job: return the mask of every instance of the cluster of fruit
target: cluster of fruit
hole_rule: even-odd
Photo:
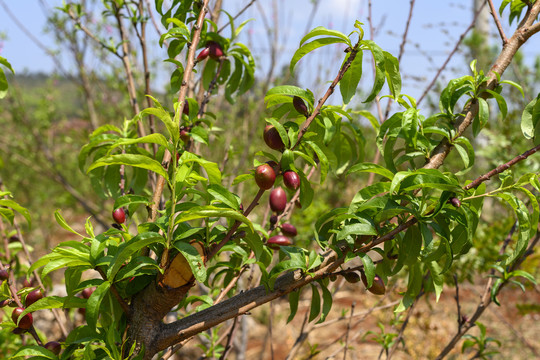
[[[16,306],[11,315],[12,321],[18,326],[13,329],[13,334],[21,334],[31,329],[33,325],[33,317],[32,313],[28,313],[21,317],[22,314],[26,309],[28,307],[44,297],[43,292],[38,288],[28,293],[24,300],[24,307],[17,306],[17,303],[12,299],[7,299],[0,301],[0,308],[7,306]],[[59,355],[61,351],[61,344],[56,341],[50,341],[43,345],[47,349],[57,355]],[[0,282],[7,281],[9,278],[9,272],[5,269],[0,269]],[[33,287],[34,281],[30,281],[26,278],[23,283],[23,287]]]
[[[263,190],[269,190],[275,185],[277,176],[282,176],[284,186],[291,191],[297,191],[300,186],[301,182],[299,175],[295,171],[290,169],[282,171],[281,166],[274,161],[269,161],[256,168],[254,177],[257,185]],[[274,214],[270,217],[271,230],[274,229],[278,219],[277,215],[283,213],[287,206],[287,192],[279,186],[272,189],[269,196],[269,205]],[[297,236],[297,230],[292,224],[284,223],[279,226],[281,233],[268,238],[267,245],[274,249],[279,249],[280,246],[287,246],[292,244],[291,238]],[[263,134],[263,138],[268,147],[274,150],[283,151],[285,146],[277,130],[274,126],[269,124],[265,128]],[[308,111],[307,107],[302,99],[295,96],[293,99],[293,103],[297,111],[308,117]]]

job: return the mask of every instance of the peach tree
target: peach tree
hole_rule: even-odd
[[[150,359],[157,354],[166,357],[180,349],[191,338],[287,294],[290,305],[289,321],[295,317],[302,291],[311,293],[309,320],[323,322],[332,308],[333,296],[328,286],[339,277],[362,283],[373,294],[384,295],[389,278],[406,275],[407,285],[395,312],[404,312],[424,293],[440,295],[454,265],[474,247],[475,235],[487,197],[507,204],[515,213],[515,224],[490,275],[493,279],[484,306],[496,301],[499,290],[509,282],[534,281],[534,277],[518,267],[536,245],[539,208],[537,197],[540,186],[537,172],[512,173],[512,166],[536,153],[540,104],[538,96],[522,110],[522,136],[532,141],[530,150],[522,154],[508,154],[508,160],[475,179],[466,176],[475,165],[475,139],[498,112],[504,121],[508,108],[502,88],[522,88],[503,76],[520,46],[540,30],[540,2],[504,0],[499,13],[510,10],[510,20],[520,18],[513,37],[503,37],[503,49],[486,74],[472,60],[469,73],[448,82],[439,96],[439,112],[424,114],[414,98],[402,93],[398,59],[365,36],[363,23],[356,21],[349,34],[317,26],[303,37],[291,60],[289,70],[292,74],[302,58],[318,48],[340,46],[345,50],[325,93],[316,96],[310,89],[284,84],[266,90],[264,101],[267,109],[260,121],[252,171],[232,176],[205,150],[226,125],[211,112],[212,98],[221,93],[232,106],[243,106],[236,99],[254,86],[256,64],[249,48],[237,40],[246,22],[239,24],[225,10],[230,24],[226,33],[207,15],[209,1],[155,1],[154,8],[166,30],[159,39],[166,61],[175,65],[169,79],[174,101],[144,90],[146,105],[141,110],[127,57],[129,38],[114,44],[95,38],[104,48],[122,60],[134,115],[118,126],[109,123],[96,128],[78,156],[79,166],[100,196],[114,200],[110,218],[116,222],[108,229],[95,228],[91,217],[85,222],[85,232],[75,231],[58,210],[54,214],[59,226],[72,233],[72,239],[59,244],[28,267],[28,273],[40,279],[39,284],[20,290],[14,288],[14,257],[2,261],[2,298],[17,304],[17,313],[2,324],[32,336],[35,342],[21,348],[16,355],[43,358]],[[368,172],[376,178],[355,190],[347,205],[332,209],[316,219],[311,245],[295,244],[296,228],[286,220],[292,211],[306,212],[317,199],[317,187],[333,175],[345,182]],[[85,308],[85,323],[68,331],[59,349],[55,344],[46,346],[27,317],[37,310]],[[140,30],[149,16],[141,1],[103,0],[104,16],[117,20],[120,31],[124,20]],[[383,94],[399,107],[384,122],[367,111],[347,108],[357,98],[368,107]],[[29,302],[30,291],[44,289],[52,272],[64,271],[66,296],[41,296]],[[7,226],[14,226],[15,211],[31,221],[26,210],[1,191],[0,213]],[[85,24],[84,6],[71,2],[58,10],[90,36]],[[372,86],[366,94],[358,91],[366,56],[374,62]],[[482,314],[483,309],[464,321],[454,340],[442,352],[449,351]],[[218,344],[212,331],[205,351],[208,356],[221,356],[229,350]],[[364,161],[367,146],[376,147],[381,162]],[[368,120],[377,137],[365,138],[359,118]],[[239,287],[239,280],[251,271],[259,275],[247,286]],[[450,152],[458,153],[461,165],[444,166]],[[252,190],[251,197],[237,195],[234,189],[239,183]],[[258,206],[267,208],[267,216],[250,216]],[[8,86],[2,69],[0,95],[5,95]],[[358,258],[362,266],[348,267],[347,262]],[[499,187],[489,183],[494,176],[499,176]],[[0,57],[0,63],[10,69],[8,61]],[[338,88],[340,96],[328,100]],[[224,135],[234,137],[234,131],[227,130]]]

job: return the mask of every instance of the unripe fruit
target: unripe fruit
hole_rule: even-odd
[[[287,199],[285,191],[280,187],[273,189],[270,194],[269,199],[270,206],[273,211],[279,213],[283,212],[285,210],[287,203]]]
[[[291,242],[289,238],[283,235],[277,235],[270,237],[267,242],[267,244],[270,248],[275,249],[279,249],[280,246],[287,246],[291,245]]]
[[[126,216],[125,212],[123,208],[119,208],[115,210],[114,210],[112,214],[112,216],[114,220],[117,224],[121,224],[125,222],[126,218]]]
[[[222,56],[223,56],[223,51],[219,43],[212,41],[211,41],[206,44],[206,45],[209,50],[209,55],[212,59],[217,60]]]
[[[8,279],[9,278],[9,274],[7,270],[3,269],[1,270],[0,271],[0,282],[1,282]]]
[[[350,283],[356,283],[360,281],[360,276],[355,272],[347,272],[343,275],[345,279],[345,280]]]
[[[293,105],[296,110],[297,111],[301,114],[305,115],[306,117],[309,116],[308,109],[303,99],[297,96],[294,96],[293,99]]]
[[[377,275],[374,277],[372,285],[369,289],[367,286],[368,286],[367,279],[364,273],[362,273],[361,276],[362,281],[366,287],[368,291],[376,295],[384,295],[385,293],[385,286],[383,280]]]
[[[288,189],[293,190],[297,190],[300,185],[300,179],[299,175],[295,172],[291,170],[289,170],[284,172],[283,176],[283,180],[284,184]]]
[[[32,326],[33,320],[31,313],[28,313],[21,318],[19,324],[18,322],[18,327],[24,329],[28,329]],[[25,309],[20,307],[14,309],[12,315],[12,320],[16,325],[19,317]]]
[[[95,290],[95,287],[89,287],[82,290],[81,295],[86,299],[88,299],[92,294]]]
[[[451,203],[454,207],[459,208],[461,206],[461,202],[458,198],[454,197],[453,197],[449,199],[450,205]]]
[[[276,176],[274,169],[268,164],[264,164],[259,166],[258,166],[255,172],[255,180],[260,189],[267,190],[271,188],[274,184]]]
[[[23,287],[32,287],[35,282],[36,281],[32,278],[32,279],[28,280],[30,279],[24,279],[23,283]]]
[[[181,129],[180,132],[180,138],[186,145],[189,142],[190,138],[189,131],[188,131],[185,129]]]
[[[50,341],[44,345],[44,349],[45,348],[52,352],[53,354],[58,355],[60,354],[61,350],[61,344],[58,342],[54,341]]]
[[[284,235],[291,237],[295,237],[297,234],[297,230],[294,225],[287,223],[285,223],[281,225],[281,230]]]
[[[189,104],[187,100],[184,100],[183,114],[190,116],[189,115]]]
[[[281,150],[284,148],[284,144],[276,128],[272,125],[267,125],[264,130],[263,137],[266,144],[272,149],[277,150]]]
[[[197,57],[197,61],[201,61],[205,59],[209,56],[210,52],[210,49],[207,47],[201,51]]]
[[[26,307],[28,307],[37,301],[43,298],[44,297],[43,294],[40,289],[37,289],[27,294],[25,302]]]

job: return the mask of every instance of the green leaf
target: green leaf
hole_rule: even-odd
[[[59,210],[56,210],[54,214],[56,220],[59,225],[66,230],[74,234],[78,235],[83,238],[86,237],[81,234],[77,232],[68,225],[66,221],[60,213]]]
[[[233,186],[238,184],[244,181],[254,178],[254,175],[251,173],[247,174],[242,174],[235,177],[232,183]]]
[[[336,239],[341,240],[351,235],[377,235],[376,231],[372,224],[367,222],[362,223],[355,223],[344,226],[342,230],[338,234]]]
[[[492,95],[495,99],[497,102],[500,112],[501,110],[502,120],[503,120],[507,117],[508,109],[506,101],[503,96],[502,96],[498,93],[492,90],[487,89],[483,91],[485,91]]]
[[[125,262],[127,260],[134,254],[143,248],[151,244],[155,243],[159,243],[166,245],[166,240],[159,233],[153,232],[146,232],[138,235],[134,237],[127,242],[121,244],[118,248],[118,250],[114,257],[112,261],[112,265],[108,268],[107,273],[107,279],[112,281],[118,271]]]
[[[161,164],[157,161],[152,159],[148,156],[132,154],[119,154],[115,155],[111,155],[103,157],[97,160],[87,169],[87,174],[94,169],[105,166],[116,165],[126,165],[145,169],[150,170],[162,176],[166,179],[168,179],[168,175]]]
[[[357,253],[360,258],[363,264],[363,270],[366,277],[367,283],[367,287],[369,288],[372,286],[374,277],[375,277],[375,266],[371,258],[365,253]]]
[[[49,359],[59,359],[56,355],[49,350],[44,348],[43,346],[33,345],[27,345],[20,348],[11,358],[13,359],[25,356],[38,356],[40,360],[44,358]]]
[[[316,154],[319,160],[321,174],[320,177],[320,183],[322,184],[324,181],[328,172],[329,166],[328,159],[326,155],[318,145],[312,141],[304,141],[304,143],[312,148]]]
[[[482,98],[477,98],[479,109],[478,113],[473,122],[473,135],[476,137],[484,126],[486,125],[489,119],[489,109],[488,104],[486,100]]]
[[[375,77],[373,84],[372,90],[368,96],[366,100],[362,101],[365,103],[372,101],[383,87],[385,80],[386,68],[384,63],[386,61],[383,50],[374,42],[370,40],[363,40],[359,42],[364,46],[371,51],[376,64],[375,69],[376,72]]]
[[[294,69],[299,60],[307,54],[312,51],[318,48],[332,44],[339,43],[344,43],[343,39],[338,38],[334,37],[326,37],[324,38],[320,38],[304,45],[299,48],[295,53],[292,58],[290,64],[290,74],[294,73]]]
[[[288,318],[287,319],[287,323],[288,323],[293,320],[296,314],[298,308],[299,298],[301,290],[297,289],[289,293],[289,298],[288,296],[290,310],[290,314]]]
[[[352,98],[356,93],[357,87],[362,75],[362,70],[363,52],[358,50],[354,59],[351,63],[350,67],[345,73],[339,83],[340,90],[343,100],[344,104],[348,104]],[[348,61],[348,60],[352,53],[349,53],[344,62]]]
[[[527,105],[523,111],[521,119],[521,127],[523,135],[528,139],[532,139],[538,136],[538,124],[540,117],[540,95],[533,100]]]
[[[290,143],[289,138],[287,134],[287,132],[281,123],[280,123],[276,120],[272,118],[267,118],[266,121],[273,125],[276,129],[282,141],[285,146],[285,148],[289,148],[290,147]]]
[[[207,173],[210,184],[221,184],[221,172],[217,164],[213,162],[200,158],[193,154],[187,152],[187,151],[182,154],[182,157],[179,159],[184,163],[193,162],[197,163],[203,167]]]
[[[465,167],[464,169],[456,173],[457,176],[462,175],[466,173],[473,167],[475,160],[475,153],[473,147],[467,138],[462,136],[454,140],[454,145],[456,149],[461,157]]]
[[[157,107],[155,108],[147,108],[141,111],[140,114],[141,116],[148,115],[153,115],[159,118],[163,122],[167,129],[169,133],[170,137],[174,143],[178,142],[179,136],[179,130],[178,123],[172,120],[169,112],[161,106],[161,105],[153,96],[147,95],[149,97],[153,100]],[[177,114],[181,114],[181,111],[177,111]]]
[[[176,241],[173,246],[184,256],[188,263],[195,278],[198,282],[203,283],[206,281],[207,274],[206,273],[206,268],[203,260],[197,249],[188,243],[183,241]]]
[[[128,206],[134,204],[143,204],[147,205],[151,203],[150,202],[147,198],[148,197],[137,195],[125,195],[116,199],[114,204],[113,209],[115,209]]]
[[[311,322],[312,321],[317,317],[321,310],[320,297],[316,286],[312,284],[311,285],[312,291],[312,295],[310,311],[309,320],[307,321]]]
[[[514,87],[519,90],[523,97],[525,97],[524,94],[523,88],[518,84],[515,82],[508,80],[504,80],[499,83],[501,84],[508,84]]]
[[[385,51],[383,51],[385,58],[384,64],[385,68],[385,74],[387,82],[393,97],[397,99],[400,94],[401,88],[401,77],[399,71],[399,64],[398,59],[391,54]]]
[[[244,223],[249,226],[252,231],[254,231],[253,225],[249,219],[248,219],[239,212],[233,209],[227,208],[221,208],[213,206],[197,206],[183,212],[176,217],[175,224],[186,221],[197,219],[213,217],[223,217],[230,218],[237,221]]]
[[[336,37],[342,40],[341,42],[350,45],[348,46],[352,46],[350,41],[348,37],[344,34],[338,31],[332,30],[330,30],[321,26],[320,26],[313,29],[301,39],[299,46],[301,46],[308,40],[314,37],[319,36],[327,36]]]
[[[319,323],[320,323],[324,322],[326,318],[332,307],[333,299],[331,292],[327,289],[327,287],[321,284],[322,293],[323,299],[323,303],[322,307],[321,316],[318,322]]]
[[[291,96],[297,96],[307,101],[309,106],[309,107],[313,107],[315,101],[313,93],[309,90],[304,89],[296,86],[288,85],[284,85],[280,86],[277,86],[271,89],[266,93],[264,100],[267,104],[272,97],[287,96],[288,101],[292,102]]]
[[[152,143],[160,145],[167,149],[171,150],[171,145],[163,135],[158,133],[153,134],[142,137],[133,139],[129,138],[120,139],[114,142],[109,149],[109,153],[115,148],[120,146],[141,143]]]
[[[300,203],[303,209],[305,209],[311,205],[314,195],[314,191],[309,180],[303,173],[304,172],[298,172],[298,176],[299,175],[301,180],[300,185]]]
[[[91,295],[87,302],[86,311],[86,320],[89,327],[96,330],[97,324],[97,320],[99,315],[99,311],[101,304],[111,285],[111,282],[105,281],[100,285],[96,289]]]
[[[30,227],[31,227],[31,221],[30,212],[25,208],[20,205],[16,202],[12,200],[8,199],[0,199],[0,206],[7,207],[8,207],[16,211],[22,215],[25,219]]]
[[[208,193],[209,193],[217,200],[223,203],[236,210],[239,210],[240,203],[237,196],[236,196],[224,187],[218,184],[211,184],[207,189]]]

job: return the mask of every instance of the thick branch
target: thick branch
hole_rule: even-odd
[[[488,81],[485,88],[492,90],[498,85],[497,80],[497,74],[502,75],[509,65],[518,50],[531,36],[540,31],[540,27],[535,24],[535,26],[528,27],[527,24],[531,24],[538,15],[540,11],[540,2],[536,2],[533,6],[528,16],[524,19],[523,26],[518,27],[513,35],[504,47],[487,75]],[[454,146],[445,138],[434,150],[429,160],[423,168],[433,169],[440,167],[444,160]],[[455,127],[456,131],[454,138],[461,136],[464,132],[472,123],[475,117],[478,113],[478,104],[472,103],[463,110],[464,116],[459,118]]]

